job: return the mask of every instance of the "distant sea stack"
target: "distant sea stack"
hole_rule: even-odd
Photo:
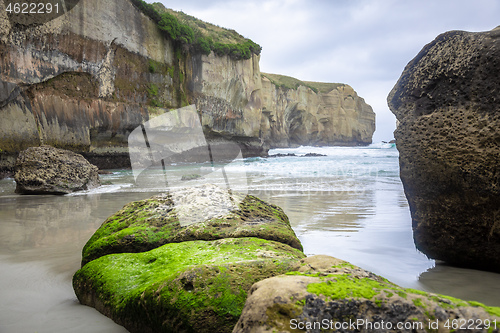
[[[500,26],[491,31],[474,33],[461,31],[453,31],[442,34],[426,46],[407,66],[388,98],[389,107],[397,117],[398,126],[395,132],[396,144],[400,154],[401,177],[411,210],[416,247],[430,257],[458,265],[500,272],[500,56]]]
[[[370,144],[374,128],[374,114],[348,85],[340,85],[325,89],[310,83],[290,89],[286,86],[275,87],[263,78],[259,66],[261,47],[236,32],[203,22],[183,13],[170,10],[158,3],[151,5],[139,0],[82,1],[66,14],[46,23],[35,26],[23,26],[9,22],[3,1],[0,8],[0,171],[12,171],[19,151],[44,144],[80,153],[101,169],[129,166],[127,139],[131,131],[144,122],[171,109],[196,104],[207,140],[229,139],[240,144],[244,156],[266,155],[269,147],[300,144],[337,145]]]
[[[297,79],[281,75],[262,73],[263,98],[261,131],[265,141],[270,143],[271,147],[287,147],[301,145],[320,145],[324,146],[341,145],[351,146],[371,144],[373,134],[375,130],[375,114],[370,106],[347,84],[335,83],[304,82]]]

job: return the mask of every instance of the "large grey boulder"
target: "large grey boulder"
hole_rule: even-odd
[[[100,186],[100,182],[98,174],[98,168],[90,163],[82,156],[73,152],[48,146],[42,146],[29,148],[19,154],[15,168],[16,193],[25,194],[66,194],[78,191],[91,189]]]
[[[500,26],[492,31],[475,33],[460,31],[453,31],[442,34],[429,44],[408,64],[388,98],[388,105],[399,121],[395,132],[396,144],[400,154],[400,173],[412,215],[415,245],[430,258],[443,260],[452,264],[500,272],[500,65]]]

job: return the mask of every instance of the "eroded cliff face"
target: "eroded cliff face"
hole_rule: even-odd
[[[297,145],[366,145],[372,143],[372,136],[375,130],[375,114],[372,109],[348,84],[330,84],[310,82],[300,83],[296,89],[277,85],[264,75],[262,82],[263,115],[262,120],[262,137],[273,147],[287,147]]]
[[[101,158],[112,155],[111,164],[116,163],[120,166],[127,163],[127,137],[131,130],[150,117],[151,109],[147,104],[151,98],[149,91],[153,84],[161,85],[162,98],[170,105],[178,104],[176,93],[179,89],[173,84],[175,80],[168,75],[148,71],[150,62],[162,64],[166,69],[175,67],[173,44],[161,36],[154,23],[137,10],[129,1],[106,1],[90,0],[82,1],[69,13],[38,27],[11,26],[2,7],[0,21],[2,33],[0,44],[0,77],[4,87],[1,100],[0,147],[4,156],[12,155],[30,146],[47,144],[84,153],[101,159],[98,164],[107,164]],[[123,161],[118,160],[118,156],[123,156]],[[10,162],[3,160],[8,167]]]
[[[261,92],[262,88],[259,64],[260,56],[253,55],[251,59],[235,61],[226,56],[220,57],[212,53],[208,55],[198,55],[191,57],[190,62],[191,71],[187,74],[190,78],[189,89],[198,108],[201,112],[201,118],[207,137],[211,140],[215,140],[219,137],[227,138],[237,141],[248,154],[259,156],[267,151],[260,137],[260,131],[262,112]]]
[[[285,146],[289,144],[310,144],[369,143],[369,131],[355,124],[356,120],[369,123],[373,119],[355,113],[362,109],[369,109],[348,86],[318,96],[302,89],[295,91],[273,91],[269,84],[263,89],[258,54],[247,60],[234,60],[228,56],[204,55],[188,51],[161,32],[153,21],[139,10],[128,0],[85,0],[78,3],[69,13],[34,28],[11,24],[6,16],[4,4],[0,4],[0,170],[12,169],[17,154],[28,147],[46,144],[81,153],[101,168],[124,167],[129,166],[127,139],[131,131],[151,118],[174,108],[196,103],[207,139],[213,142],[229,139],[240,144],[244,155],[249,156],[265,155],[269,146]],[[330,102],[338,106],[335,112],[326,111]],[[283,99],[297,100],[295,107],[291,101],[286,105]],[[270,112],[276,115],[273,121]]]

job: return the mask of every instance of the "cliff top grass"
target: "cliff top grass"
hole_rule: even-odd
[[[159,13],[164,13],[166,12],[176,17],[181,24],[187,25],[193,29],[193,31],[197,31],[205,37],[211,38],[215,42],[219,42],[225,44],[244,44],[248,39],[244,37],[234,30],[221,27],[204,21],[180,11],[175,11],[169,8],[165,8],[163,4],[157,2],[152,4]]]
[[[340,87],[345,87],[346,85],[347,84],[339,83],[332,83],[320,82],[308,81],[304,81],[305,84],[318,90],[319,92],[324,93],[328,93],[331,91]]]
[[[235,60],[250,59],[253,54],[259,55],[262,48],[251,40],[242,36],[233,30],[220,27],[203,21],[184,13],[165,8],[162,3],[157,3],[149,4],[142,0],[131,0],[135,6],[157,23],[158,27],[169,37],[181,45],[186,46],[196,52],[208,55],[212,52],[219,56],[227,55]]]
[[[291,77],[283,75],[266,73],[261,73],[262,77],[269,79],[275,86],[287,89],[291,89],[296,90],[299,86],[303,86],[312,89],[316,93],[320,92],[323,93],[327,93],[339,87],[345,86],[345,84],[339,83],[329,83],[306,81],[302,81],[298,79]]]

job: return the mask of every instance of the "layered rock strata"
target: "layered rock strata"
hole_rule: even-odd
[[[268,105],[263,109],[263,91],[258,54],[251,54],[249,59],[236,60],[227,55],[204,54],[191,50],[165,36],[154,21],[145,15],[128,0],[107,1],[89,0],[80,2],[68,13],[39,26],[24,26],[8,21],[3,3],[0,4],[0,136],[0,170],[12,171],[16,155],[28,147],[46,144],[81,153],[100,168],[129,167],[127,140],[129,133],[151,118],[174,108],[196,103],[208,142],[216,142],[228,139],[240,145],[244,156],[266,155],[268,147],[282,141],[281,134],[293,133],[291,143],[365,143],[369,141],[364,130],[358,130],[354,123],[356,116],[348,115],[349,121],[337,120],[334,112],[328,120],[334,133],[338,122],[339,134],[321,134],[319,139],[313,135],[307,134],[312,140],[306,142],[301,129],[289,130],[290,127],[314,127],[321,117],[311,126],[309,117],[301,117],[301,107],[290,116],[282,115],[291,119],[283,126],[269,125],[269,111],[282,112],[281,108]],[[308,110],[320,107],[320,104],[308,106]],[[326,132],[318,124],[319,132]],[[270,137],[269,132],[278,133]]]
[[[367,145],[372,143],[372,136],[375,130],[375,114],[370,106],[347,84],[310,82],[305,82],[285,76],[273,74],[263,74],[262,81],[262,93],[263,99],[262,114],[262,135],[265,141],[269,143],[271,147],[286,147],[302,145],[322,145],[326,146],[339,145],[353,146],[358,145]]]
[[[453,31],[442,34],[429,44],[408,64],[388,98],[389,107],[397,117],[398,126],[395,132],[396,144],[400,154],[401,177],[410,207],[416,247],[431,258],[443,260],[452,264],[500,272],[500,103],[497,95],[500,89],[500,27],[491,31],[474,33],[461,31]]]
[[[116,156],[120,164],[127,160],[119,157],[127,154],[127,137],[132,130],[150,118],[174,108],[196,102],[204,111],[203,122],[214,136],[219,134],[241,139],[243,148],[248,147],[251,154],[262,154],[261,144],[258,137],[260,105],[253,100],[260,83],[258,57],[254,54],[250,60],[233,60],[227,56],[207,56],[185,53],[159,30],[156,24],[141,12],[128,0],[118,0],[103,2],[93,0],[81,2],[67,14],[37,27],[23,27],[10,25],[3,9],[0,24],[3,32],[1,42],[1,105],[2,125],[0,129],[2,153],[15,153],[30,146],[46,144],[81,152],[98,164],[109,164],[106,159],[109,155]],[[226,114],[234,111],[234,117]],[[249,70],[258,72],[254,76]]]

